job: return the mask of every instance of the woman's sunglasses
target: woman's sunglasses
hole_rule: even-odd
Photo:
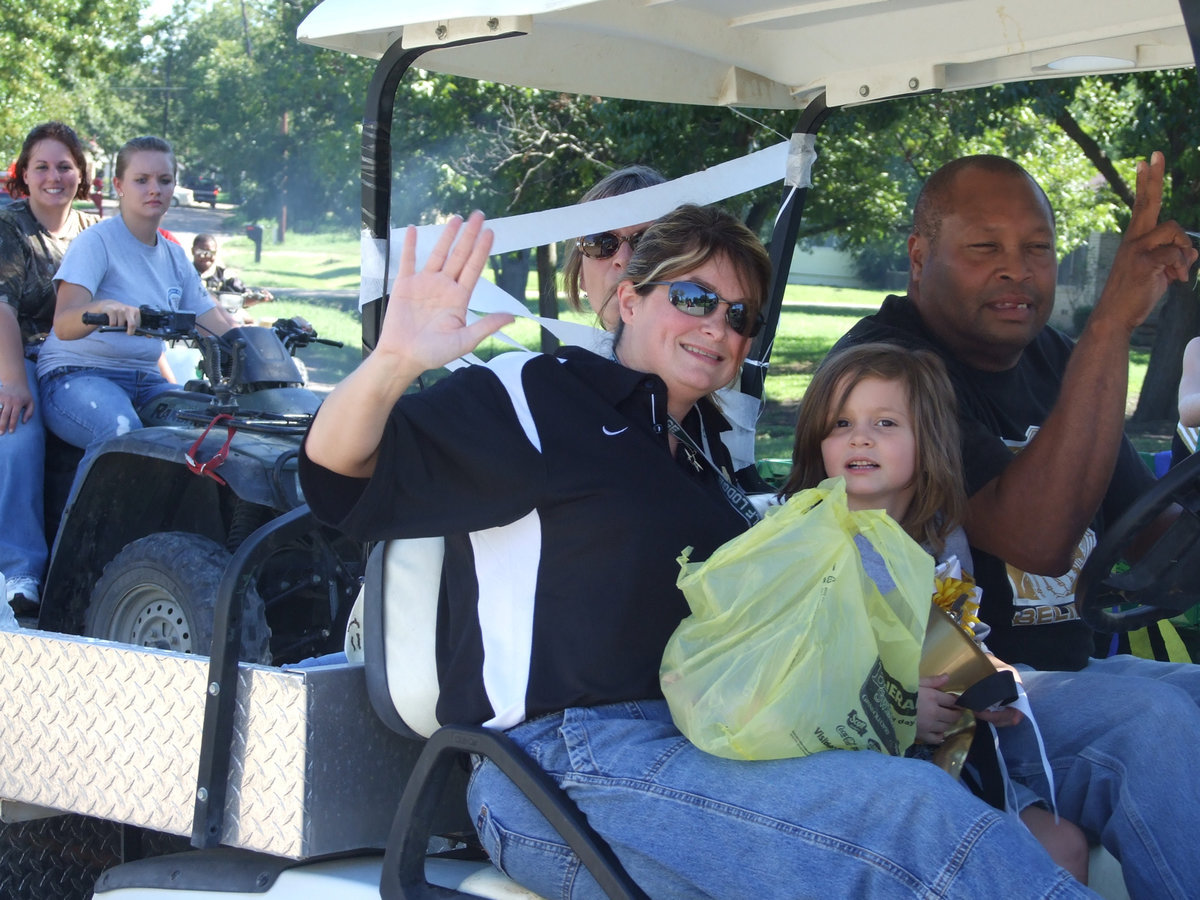
[[[630,246],[631,251],[635,250],[644,233],[644,231],[625,236],[621,236],[612,232],[604,232],[585,235],[577,239],[577,248],[585,256],[592,259],[602,260],[611,258],[619,251],[621,244],[627,242]]]
[[[688,281],[647,281],[638,286],[668,286],[668,301],[677,309],[693,317],[703,317],[709,315],[722,303],[727,304],[726,321],[730,328],[740,335],[750,338],[755,337],[764,323],[761,313],[752,318],[745,303],[725,300],[713,291],[696,283]]]

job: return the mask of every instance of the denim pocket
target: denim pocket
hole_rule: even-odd
[[[603,898],[591,877],[581,877],[581,864],[575,855],[528,799],[492,765],[486,763],[480,770],[470,792],[472,817],[481,843],[496,868],[519,884],[545,898]],[[475,789],[487,794],[487,802],[473,795]],[[493,809],[501,809],[501,816],[497,816]]]
[[[494,865],[503,872],[503,846],[499,830],[495,825],[486,804],[481,804],[474,817],[474,824],[480,843]]]

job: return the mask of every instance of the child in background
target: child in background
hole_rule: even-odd
[[[781,493],[786,498],[829,477],[844,477],[850,510],[882,509],[939,562],[956,555],[964,570],[971,569],[970,552],[961,524],[966,506],[954,391],[940,359],[933,352],[907,350],[891,344],[875,343],[856,346],[825,358],[806,392],[797,423],[792,472]],[[1019,816],[1055,861],[1085,884],[1087,877],[1088,845],[1080,828],[1034,804],[1021,810]],[[949,678],[944,674],[919,680],[917,738],[928,744],[940,744],[961,713],[954,696],[940,690]],[[1018,724],[1020,711],[1007,709],[975,713],[977,717],[1001,727]]]

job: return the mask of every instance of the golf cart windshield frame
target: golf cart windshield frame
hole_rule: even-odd
[[[488,26],[496,29],[493,33],[408,47],[403,39],[396,39],[382,56],[369,86],[362,138],[362,218],[364,233],[386,245],[390,240],[390,219],[392,178],[391,137],[399,86],[408,69],[430,50],[443,51],[506,40],[526,34],[518,28],[503,30],[504,19],[488,19]],[[741,388],[747,394],[761,398],[782,303],[782,299],[807,196],[806,186],[784,190],[770,245],[773,276],[771,290],[764,310],[766,324],[754,341],[743,369]],[[383,296],[365,303],[362,310],[363,355],[374,349],[386,306],[389,277],[385,264]],[[800,113],[794,134],[816,135],[833,107],[827,103],[825,90],[814,95]],[[1200,0],[1178,0],[1194,59],[1200,59]],[[388,247],[382,257],[386,261],[391,253]]]

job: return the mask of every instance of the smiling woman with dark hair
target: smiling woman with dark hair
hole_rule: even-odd
[[[5,185],[16,201],[0,214],[0,502],[5,524],[0,530],[0,571],[6,578],[6,599],[22,616],[35,613],[48,554],[44,530],[42,497],[45,439],[41,404],[37,389],[35,363],[42,344],[51,328],[55,302],[54,276],[70,242],[98,218],[72,209],[73,200],[87,198],[87,163],[81,142],[70,127],[58,121],[37,125],[27,136]]]

